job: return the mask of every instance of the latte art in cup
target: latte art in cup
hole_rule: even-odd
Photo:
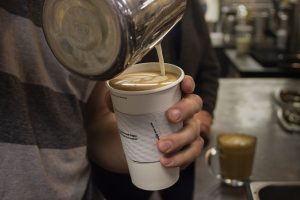
[[[205,157],[206,163],[213,175],[214,175],[224,183],[230,186],[237,187],[243,186],[249,181],[252,171],[257,140],[256,136],[247,134],[235,133],[224,133],[218,135],[217,140],[217,146],[211,148],[207,150]],[[218,155],[219,161],[219,169],[217,174],[215,167],[212,161],[212,157]]]
[[[220,134],[218,137],[218,147],[221,153],[219,157],[221,172],[222,176],[228,178],[238,180],[247,180],[251,175],[254,157],[255,148],[256,144],[256,138],[250,135],[242,134],[235,133],[237,134],[231,133],[233,134]]]
[[[155,191],[164,189],[176,183],[179,178],[180,167],[168,168],[164,167],[160,162],[161,153],[157,147],[157,143],[161,136],[172,133],[176,134],[183,127],[183,123],[173,123],[169,122],[166,116],[166,112],[170,107],[178,102],[182,98],[180,84],[184,77],[184,73],[182,69],[172,64],[164,63],[165,69],[165,76],[160,70],[160,65],[157,61],[156,63],[142,63],[131,66],[118,76],[106,82],[107,87],[110,91],[120,137],[126,158],[131,179],[133,184],[139,188],[146,190]]]
[[[122,74],[113,79],[109,81],[109,83],[113,88],[121,90],[132,91],[138,91],[149,90],[159,88],[170,84],[176,81],[179,77],[178,75],[174,73],[168,72],[163,77],[159,71],[150,71],[148,72],[139,72],[124,74]]]

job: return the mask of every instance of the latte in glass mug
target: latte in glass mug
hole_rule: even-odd
[[[224,183],[231,186],[236,187],[244,186],[246,182],[248,182],[250,178],[252,171],[254,159],[257,140],[256,136],[247,134],[237,133],[223,133],[218,135],[217,140],[217,146],[211,148],[207,150],[205,157],[206,162],[209,168],[213,175],[214,175]],[[219,161],[219,172],[216,171],[214,165],[212,161],[212,157],[218,155]]]
[[[224,178],[228,178],[238,180],[248,180],[251,175],[253,165],[256,143],[256,137],[249,135],[243,134],[233,133],[231,134],[220,134],[217,141],[218,143],[218,148],[220,152],[219,161],[220,162],[221,174]]]

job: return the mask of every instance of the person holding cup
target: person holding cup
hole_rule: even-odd
[[[45,40],[41,25],[41,17],[43,1],[22,0],[17,2],[5,0],[0,2],[0,26],[5,28],[0,28],[0,91],[1,95],[0,130],[1,165],[0,170],[0,176],[1,184],[0,191],[2,199],[102,199],[101,194],[93,184],[91,177],[90,162],[90,156],[101,166],[112,171],[128,173],[127,165],[117,132],[115,116],[111,110],[108,92],[104,82],[97,82],[85,79],[65,69],[52,54]],[[202,106],[202,100],[198,95],[192,94],[195,87],[195,81],[189,76],[185,76],[180,85],[184,98],[172,106],[167,112],[168,119],[175,123],[185,121],[184,127],[179,134],[161,137],[157,148],[162,152],[161,163],[167,167],[184,167],[195,160],[201,151],[203,140],[200,136],[199,120],[193,116],[200,111]],[[88,148],[89,157],[86,157]]]
[[[213,112],[217,98],[218,81],[219,73],[219,65],[215,56],[211,45],[207,28],[202,13],[201,7],[196,0],[188,0],[187,9],[182,21],[171,30],[162,42],[163,54],[166,62],[175,64],[183,69],[185,73],[192,76],[196,81],[194,93],[197,94],[203,98],[203,106],[202,110],[198,112],[193,116],[201,122],[200,128],[201,136],[206,138],[210,131],[213,120]],[[93,170],[98,187],[102,190],[107,199],[147,199],[151,196],[152,192],[143,190],[136,187],[131,183],[131,179],[129,175],[120,173],[113,173],[100,167],[93,165]],[[160,191],[162,199],[169,199],[174,200],[179,199],[192,200],[193,196],[195,177],[195,162],[180,170],[180,179],[171,187]],[[157,61],[157,56],[155,51],[151,51],[144,58],[141,63]]]
[[[0,157],[2,161],[0,177],[2,187],[0,187],[1,199],[90,199],[95,194],[90,194],[90,174],[89,161],[86,156],[86,147],[102,166],[114,171],[127,172],[127,167],[116,129],[115,119],[105,99],[107,95],[107,90],[104,82],[96,82],[84,79],[64,69],[51,53],[43,35],[41,24],[42,1],[21,0],[17,3],[13,1],[0,1],[0,21],[1,27],[0,34],[1,38],[0,47],[1,110],[0,125],[1,134],[0,141],[1,153]],[[167,113],[171,122],[186,121],[182,134],[174,136],[167,136],[160,139],[158,146],[163,153],[161,163],[168,167],[182,167],[187,165],[197,157],[201,150],[203,142],[199,134],[199,121],[192,116],[201,109],[202,103],[200,96],[192,94],[195,84],[191,77],[186,76],[180,84],[184,95],[184,99],[175,104]],[[184,147],[183,151],[177,152]],[[87,142],[87,131],[89,137]],[[93,143],[94,139],[98,143]],[[92,147],[87,145],[97,145]]]

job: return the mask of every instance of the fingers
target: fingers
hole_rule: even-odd
[[[210,132],[210,126],[209,126],[205,124],[202,124],[201,122],[201,135],[206,134]]]
[[[180,101],[170,108],[167,112],[167,116],[170,121],[170,122],[177,123],[191,117],[196,113],[200,111],[203,103],[201,98],[198,95],[192,94],[195,88],[195,83],[192,77],[190,76],[185,76],[185,77],[181,83],[181,89],[184,94],[185,92],[185,94],[181,101]]]
[[[213,123],[213,119],[211,115],[211,114],[206,111],[203,110],[199,112],[194,115],[198,118],[197,119],[201,121],[201,134],[208,133],[210,132],[211,127]]]
[[[190,94],[194,92],[195,87],[195,83],[192,77],[187,75],[186,75],[181,83],[181,88],[182,92],[186,94]]]
[[[195,84],[193,79],[189,76],[185,76],[185,77],[181,84],[181,91],[185,94],[183,98],[168,110],[166,114],[168,119],[171,123],[175,123],[184,122],[184,128],[176,134],[172,134],[165,136],[161,137],[158,143],[158,148],[163,154],[160,161],[164,166],[169,167],[182,167],[186,166],[195,160],[199,155],[203,146],[204,141],[200,136],[200,121],[196,115],[201,109],[203,104],[202,100],[198,95],[192,94],[195,88]]]
[[[175,123],[182,121],[191,117],[196,113],[200,111],[203,103],[201,98],[197,95],[193,94],[187,94],[183,99],[170,108],[167,112],[167,116],[170,121],[170,122]]]
[[[184,149],[179,152],[181,153],[175,154],[167,154],[161,157],[160,162],[166,167],[179,167],[184,168],[197,159],[197,158],[201,152],[204,142],[204,141],[199,135],[196,140]]]
[[[201,151],[203,144],[203,140],[200,136],[200,122],[195,116],[186,122],[186,125],[180,132],[161,137],[158,143],[158,149],[164,154],[161,158],[161,163],[167,167],[172,167],[185,166],[189,164],[195,160],[199,155]]]

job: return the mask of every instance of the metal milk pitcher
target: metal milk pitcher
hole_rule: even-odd
[[[163,38],[182,17],[186,6],[186,0],[45,0],[43,12],[43,28],[46,39],[52,51],[61,64],[72,71],[87,78],[101,80],[109,79],[121,72],[129,66],[137,62],[158,43],[163,39]]]

